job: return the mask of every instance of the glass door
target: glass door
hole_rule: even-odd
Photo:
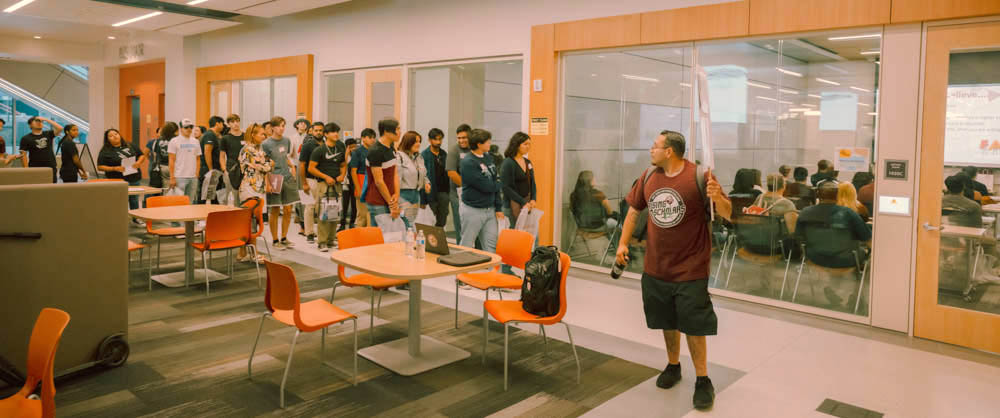
[[[932,27],[927,29],[922,134],[918,242],[914,329],[915,336],[1000,353],[1000,267],[996,227],[1000,206],[991,200],[1000,163],[1000,90],[1000,22]]]
[[[379,121],[387,117],[392,117],[399,120],[400,116],[400,92],[402,81],[402,69],[397,69],[370,70],[365,72],[366,94],[367,106],[366,106],[368,126],[375,129]]]

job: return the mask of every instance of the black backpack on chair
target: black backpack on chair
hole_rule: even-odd
[[[522,308],[527,312],[544,317],[555,316],[560,310],[560,282],[561,278],[560,265],[561,258],[558,248],[554,246],[541,246],[535,248],[530,259],[525,265],[525,275],[521,291]]]

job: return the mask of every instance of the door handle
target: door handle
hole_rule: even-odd
[[[0,233],[0,238],[11,239],[35,239],[33,240],[41,239],[42,235],[41,233],[19,232],[15,232],[11,233]]]
[[[925,222],[922,226],[926,231],[937,231],[941,229],[938,227],[932,226],[929,222]]]

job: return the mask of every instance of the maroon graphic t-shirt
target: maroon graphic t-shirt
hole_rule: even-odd
[[[705,207],[708,203],[698,189],[695,163],[686,160],[684,169],[674,177],[668,177],[662,169],[652,168],[647,171],[648,180],[640,178],[626,198],[629,205],[636,210],[649,209],[647,224],[648,238],[644,269],[645,273],[660,280],[672,282],[688,281],[708,278],[711,259],[711,244]]]

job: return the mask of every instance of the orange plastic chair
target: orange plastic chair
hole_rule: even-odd
[[[28,375],[25,383],[20,391],[10,397],[0,400],[0,417],[44,417],[49,418],[55,416],[55,390],[53,374],[55,354],[63,332],[70,320],[70,315],[61,310],[52,308],[44,308],[37,318],[30,338],[27,369]],[[40,382],[42,386],[41,399],[33,399],[29,397]]]
[[[561,323],[565,326],[577,365],[577,383],[580,383],[580,364],[572,337],[569,325],[562,321],[567,309],[566,283],[570,264],[570,258],[568,254],[560,252],[560,306],[559,311],[556,315],[548,317],[542,317],[523,311],[521,301],[484,301],[483,324],[484,343],[483,348],[483,364],[485,360],[489,328],[487,313],[499,322],[504,325],[504,391],[508,389],[508,361],[509,357],[508,344],[508,330],[510,324],[525,323],[538,324],[542,330],[542,334],[545,339],[543,326]],[[547,348],[547,337],[544,342]]]
[[[139,250],[139,261],[141,264],[143,257],[144,253],[147,246],[143,244],[128,240],[129,264],[129,270],[131,273],[131,253]],[[152,265],[152,261],[150,256],[149,265],[149,273],[151,277]]]
[[[296,327],[280,388],[280,407],[284,409],[284,389],[298,336],[303,332],[309,333],[322,330],[321,349],[321,360],[325,365],[332,366],[324,361],[327,328],[332,325],[342,323],[349,320],[353,322],[354,334],[353,385],[357,386],[357,317],[322,299],[300,303],[300,292],[293,270],[286,265],[265,261],[267,273],[267,282],[265,298],[265,305],[268,311],[263,314],[248,362],[248,378],[252,379],[252,364],[256,347],[260,337],[265,319],[269,316],[285,325]]]
[[[249,210],[242,209],[209,213],[207,217],[203,237],[203,242],[191,244],[192,248],[200,252],[205,276],[206,296],[210,293],[210,281],[208,275],[209,266],[206,260],[206,252],[226,250],[229,268],[228,272],[231,279],[233,271],[232,249],[247,246],[251,235],[250,228],[251,214]],[[258,264],[257,274],[258,278],[258,287],[260,287],[261,278]],[[212,260],[209,255],[208,261]]]
[[[146,233],[157,237],[157,271],[160,267],[160,251],[161,237],[168,236],[185,235],[185,227],[176,227],[154,228],[152,221],[146,221]],[[150,196],[146,201],[146,208],[190,205],[190,201],[187,196],[177,195],[172,196]],[[149,291],[152,287],[152,281],[150,277],[149,284]]]
[[[345,266],[338,265],[339,282],[334,284],[330,301],[333,302],[337,287],[341,285],[348,287],[366,287],[371,289],[370,344],[374,344],[374,329],[375,303],[374,298],[376,290],[381,292],[393,287],[408,284],[407,280],[392,279],[384,278],[365,273],[361,273],[348,277],[345,272]],[[377,227],[360,227],[337,232],[338,248],[342,250],[369,245],[376,245],[384,243],[381,229]]]
[[[256,222],[257,228],[257,232],[251,234],[247,247],[251,249],[256,261],[258,252],[256,247],[256,243],[259,237],[260,238],[264,231],[263,210],[266,202],[256,196],[248,199],[241,204],[241,207],[248,208],[253,208],[253,218]],[[263,240],[268,255],[268,259],[272,259],[270,250],[266,239]]]
[[[488,300],[490,289],[497,290],[500,300],[504,300],[499,289],[521,290],[523,280],[515,275],[500,273],[500,266],[496,266],[492,271],[484,273],[465,273],[457,275],[455,298],[455,328],[458,329],[459,281],[486,292],[486,300]],[[501,256],[503,263],[523,270],[526,262],[530,260],[534,236],[527,232],[518,230],[506,229],[500,231],[495,252]]]

